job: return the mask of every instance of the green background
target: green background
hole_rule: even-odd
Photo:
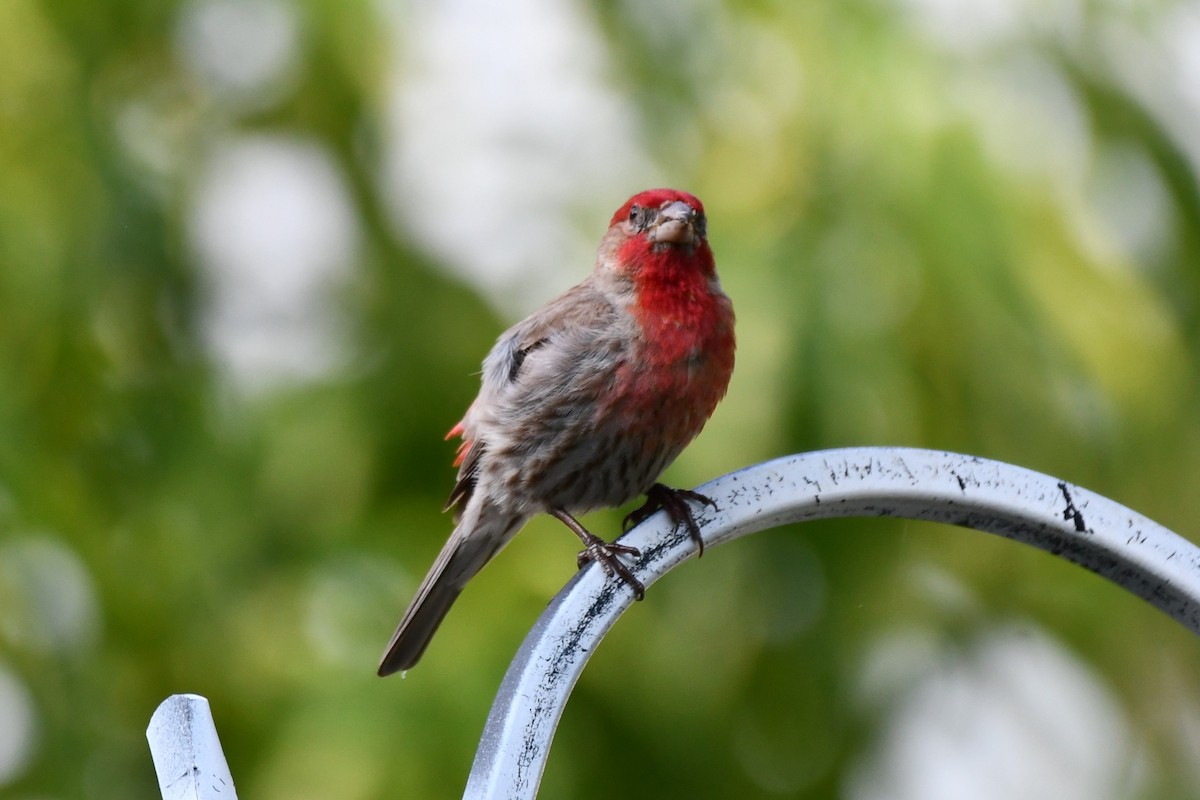
[[[459,797],[492,697],[525,631],[572,572],[577,544],[554,520],[537,519],[470,586],[420,665],[404,678],[376,679],[376,657],[452,523],[439,509],[453,482],[453,447],[441,439],[475,394],[478,364],[499,331],[589,270],[586,258],[521,291],[488,292],[394,220],[382,190],[391,90],[406,81],[404,33],[418,6],[308,0],[282,5],[299,30],[294,59],[270,93],[246,99],[215,90],[181,52],[180,27],[191,6],[166,0],[3,0],[0,24],[0,798],[157,798],[144,727],[160,700],[183,690],[209,697],[238,790],[245,799]],[[597,242],[613,209],[648,183],[677,185],[704,199],[723,283],[738,309],[739,361],[726,402],[665,479],[683,487],[779,455],[834,446],[899,445],[949,449],[1011,462],[1088,486],[1189,537],[1200,509],[1200,217],[1197,76],[1169,45],[1191,21],[1192,52],[1200,50],[1196,4],[764,2],[699,3],[683,14],[636,2],[571,6],[599,43],[605,85],[633,111],[635,141],[613,142],[652,159],[654,173],[617,191],[542,169],[511,172],[496,196],[576,195],[571,234]],[[604,642],[571,699],[544,780],[545,797],[1200,797],[1200,646],[1181,626],[1099,578],[1040,552],[983,534],[917,523],[871,520],[788,527],[714,550],[659,583]],[[247,389],[224,368],[204,332],[215,294],[193,241],[194,198],[215,147],[241,136],[302,138],[336,168],[358,235],[353,257],[325,297],[336,313],[341,349],[329,368]],[[130,119],[146,124],[160,161],[129,145]],[[590,516],[595,531],[615,533],[624,509]]]

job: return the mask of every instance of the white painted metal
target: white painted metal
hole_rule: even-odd
[[[202,696],[191,694],[177,694],[167,698],[152,715],[147,734],[162,797],[166,800],[237,800],[234,785],[217,734],[208,701]]]
[[[1200,634],[1200,548],[1118,503],[1058,479],[1003,463],[951,453],[895,448],[864,448],[815,452],[783,458],[729,474],[697,489],[717,502],[720,511],[702,510],[701,525],[707,548],[769,528],[800,521],[842,517],[896,517],[936,521],[994,533],[1035,546],[1095,571],[1156,606]],[[472,800],[518,800],[535,797],[552,739],[568,697],[595,647],[633,600],[632,591],[593,565],[576,575],[536,622],[509,668],[489,716],[464,795]],[[620,540],[643,551],[632,571],[647,587],[697,552],[695,545],[683,531],[674,531],[660,512]]]
[[[1146,600],[1200,635],[1200,549],[1150,520],[1110,500],[1056,478],[1003,463],[951,453],[899,448],[859,448],[807,453],[760,464],[719,478],[697,489],[717,502],[720,510],[698,509],[703,537],[710,548],[751,533],[799,521],[844,517],[895,517],[935,521],[990,532],[1029,544],[1092,570]],[[487,722],[464,795],[472,800],[520,800],[536,796],[554,734],[568,698],[592,651],[633,600],[633,591],[593,565],[577,574],[551,603],[523,642],[503,681]],[[164,799],[227,800],[236,796],[206,700],[193,694],[170,697],[154,714],[148,733]],[[632,570],[647,587],[697,552],[695,543],[658,513],[620,540],[642,550]]]

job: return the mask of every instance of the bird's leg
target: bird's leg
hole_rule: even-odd
[[[641,523],[659,510],[665,510],[675,527],[683,524],[690,538],[698,545],[698,558],[704,554],[704,542],[691,508],[688,504],[692,502],[710,506],[715,510],[719,510],[715,501],[704,495],[690,490],[674,489],[657,482],[646,493],[646,502],[625,517],[622,528],[624,532]]]
[[[586,548],[578,554],[577,563],[581,569],[588,561],[599,563],[607,575],[619,575],[633,590],[638,601],[644,598],[644,587],[627,566],[619,559],[618,554],[624,554],[636,557],[640,555],[640,551],[634,547],[606,542],[590,532],[565,510],[559,508],[551,510],[551,514],[562,522],[579,537]]]

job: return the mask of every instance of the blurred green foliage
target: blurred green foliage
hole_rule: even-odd
[[[180,2],[0,2],[0,660],[15,744],[0,797],[156,798],[143,730],[158,701],[181,690],[209,697],[240,793],[249,799],[458,797],[493,694],[525,631],[573,570],[575,544],[553,521],[537,520],[468,589],[418,670],[386,683],[373,677],[377,654],[451,524],[438,510],[452,482],[452,448],[440,440],[474,394],[479,359],[510,321],[391,224],[379,187],[393,31],[407,9],[305,0],[294,5],[303,43],[286,92],[232,112],[180,60]],[[606,41],[615,84],[640,115],[645,147],[674,183],[705,198],[722,277],[739,313],[739,365],[726,403],[667,478],[683,486],[780,454],[832,446],[901,444],[966,451],[1058,475],[1123,502],[1187,536],[1199,512],[1200,205],[1194,156],[1121,71],[1108,34],[1119,25],[1142,31],[1170,17],[1176,4],[1079,3],[1070,34],[1046,28],[1035,4],[1008,35],[957,50],[919,30],[911,7],[855,0],[836,3],[706,3],[669,15],[632,2],[598,3],[585,16]],[[1056,641],[1110,693],[1127,724],[1139,775],[1127,797],[1199,797],[1200,647],[1183,628],[1084,571],[989,536],[925,525],[869,520],[784,529],[724,548],[671,575],[612,632],[573,696],[546,775],[543,797],[826,797],[843,794],[883,735],[893,700],[864,701],[863,673],[878,643],[899,632],[918,632],[934,665],[1004,625],[1029,625]],[[362,237],[348,279],[331,292],[345,325],[346,357],[323,376],[243,392],[220,366],[203,334],[211,288],[188,241],[194,194],[209,153],[222,138],[260,133],[301,135],[320,144],[342,175]],[[1097,207],[1096,185],[1110,165],[1118,223],[1149,180],[1158,227],[1132,245]],[[170,158],[128,146],[128,126],[145,125]],[[609,196],[585,224],[595,239],[622,196]],[[1066,108],[1027,103],[1028,78]],[[617,530],[620,511],[594,515],[596,530]],[[1081,132],[1064,151],[1051,134],[1073,124]],[[1121,183],[1129,163],[1142,184]]]

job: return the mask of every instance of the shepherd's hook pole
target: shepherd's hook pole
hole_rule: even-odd
[[[701,528],[707,549],[755,532],[801,521],[851,517],[892,517],[933,521],[994,533],[1029,544],[1088,568],[1158,607],[1196,633],[1200,633],[1200,548],[1136,512],[1068,482],[1016,466],[954,453],[898,448],[855,448],[799,454],[759,464],[714,480],[696,490],[716,501],[720,511],[702,509]],[[593,565],[577,574],[538,619],[509,667],[488,718],[463,797],[473,800],[528,800],[536,796],[554,734],[569,695],[597,644],[634,600],[632,591]],[[647,587],[696,553],[696,545],[660,512],[620,540],[642,551],[633,574]]]
[[[719,510],[698,509],[702,535],[709,548],[752,533],[800,521],[852,517],[892,517],[933,521],[999,534],[1080,564],[1153,604],[1195,633],[1200,633],[1200,548],[1118,503],[1059,479],[1008,464],[952,453],[900,448],[857,448],[806,453],[759,464],[717,479],[697,489],[718,503]],[[632,590],[593,564],[573,577],[536,622],[507,671],[488,718],[463,797],[473,800],[528,800],[536,796],[554,734],[570,693],[597,644],[634,600]],[[175,695],[156,712],[148,732],[164,798],[232,798],[233,787],[205,700],[195,695]],[[632,573],[647,587],[696,553],[696,544],[660,512],[620,539],[641,551]]]

